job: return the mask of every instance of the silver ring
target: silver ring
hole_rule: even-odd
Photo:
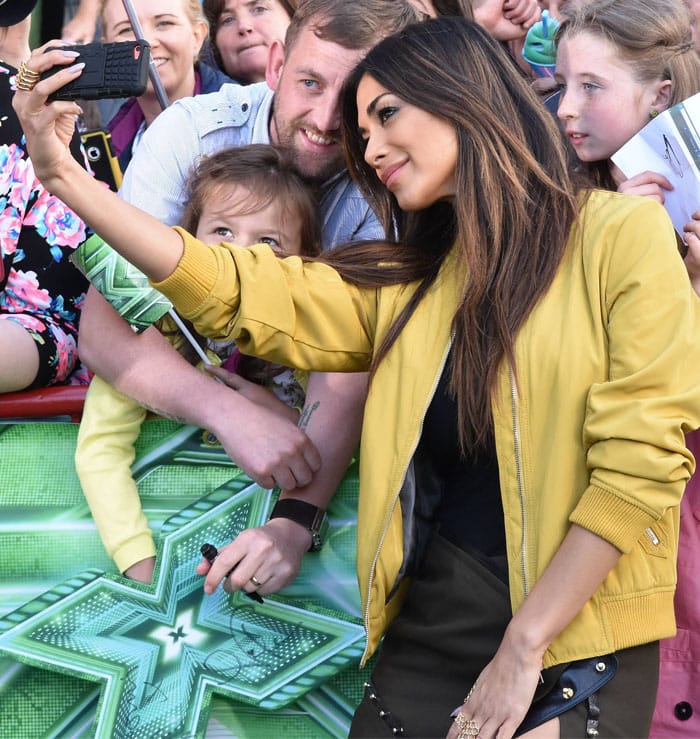
[[[263,583],[258,580],[255,576],[251,576],[250,580],[254,585],[257,589],[258,589],[263,586]]]

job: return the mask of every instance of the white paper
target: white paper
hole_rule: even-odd
[[[612,160],[628,178],[649,170],[664,175],[673,185],[673,191],[665,191],[665,206],[678,233],[682,235],[684,226],[692,220],[692,214],[700,209],[700,92],[665,111],[651,121],[612,156]]]

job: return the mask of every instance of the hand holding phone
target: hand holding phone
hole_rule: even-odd
[[[75,61],[86,64],[82,74],[50,95],[48,100],[66,100],[71,101],[79,99],[90,100],[96,99],[138,97],[145,92],[148,80],[150,46],[146,40],[139,40],[104,44],[98,43],[64,46],[60,50],[72,50],[79,54]],[[65,67],[57,66],[43,73],[42,79],[51,76]],[[60,47],[48,47],[46,51],[56,50]]]

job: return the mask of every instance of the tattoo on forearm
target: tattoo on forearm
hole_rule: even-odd
[[[301,414],[300,418],[298,422],[298,426],[301,430],[305,431],[310,421],[312,415],[317,409],[320,405],[320,401],[316,401],[310,406],[305,406]]]
[[[141,405],[148,411],[165,418],[184,424],[188,423],[187,420],[179,416],[164,410],[142,403]]]

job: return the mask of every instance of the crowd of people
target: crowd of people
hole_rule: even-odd
[[[30,52],[28,16],[36,0],[10,0],[0,7],[0,71],[4,71],[0,196],[4,198],[0,283],[0,357],[0,393],[89,379],[77,353],[93,374],[75,451],[78,474],[107,550],[124,576],[150,583],[157,551],[130,472],[135,440],[147,410],[209,429],[236,463],[263,487],[282,491],[268,523],[244,532],[197,568],[206,590],[277,592],[296,576],[305,553],[322,547],[324,511],[359,444],[357,571],[367,638],[363,661],[377,659],[350,731],[353,737],[690,737],[698,733],[700,701],[693,678],[700,657],[697,579],[699,499],[693,452],[700,451],[700,340],[700,209],[677,234],[663,205],[674,184],[652,170],[627,178],[612,161],[615,152],[657,115],[700,91],[700,65],[693,22],[699,4],[680,0],[297,0],[132,0],[170,105],[164,110],[152,85],[106,121],[126,172],[118,196],[94,179],[77,145],[78,103],[48,101],[51,93],[84,72],[79,56],[52,41]],[[93,231],[146,274],[196,332],[196,352],[167,317],[138,335],[66,259]],[[134,38],[122,0],[86,1],[63,35],[112,41]],[[556,69],[543,86],[521,55],[527,34],[545,9],[556,22]]]

